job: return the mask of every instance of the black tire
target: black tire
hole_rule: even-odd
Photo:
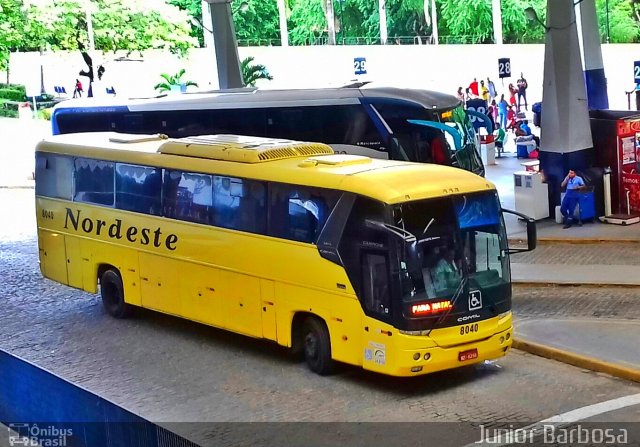
[[[126,303],[124,299],[124,289],[121,277],[118,271],[114,269],[108,269],[101,275],[100,286],[101,294],[103,305],[108,314],[116,318],[125,318],[131,314],[132,310],[132,306]]]
[[[305,320],[303,327],[303,348],[305,360],[312,371],[320,375],[328,375],[334,371],[335,365],[331,356],[331,346],[329,333],[325,323],[319,319],[314,317],[310,317]]]

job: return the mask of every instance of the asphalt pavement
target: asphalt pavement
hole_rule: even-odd
[[[538,287],[566,287],[571,286],[629,287],[640,302],[640,225],[621,226],[592,222],[566,229],[549,218],[538,223],[539,247],[532,253],[512,255],[512,277],[515,285]],[[595,316],[585,316],[575,320],[569,308],[565,320],[530,319],[517,324],[516,329],[517,338],[515,346],[529,352],[633,380],[640,381],[640,345],[633,341],[640,339],[640,312],[621,320],[609,319],[604,323]],[[50,134],[50,123],[45,121],[0,118],[0,132],[6,143],[0,149],[0,188],[33,188],[33,153],[37,141]],[[508,152],[494,164],[487,167],[487,178],[496,184],[503,204],[507,208],[514,208],[513,172],[523,170],[520,164],[526,160],[516,160],[514,152]],[[526,238],[525,224],[517,219],[506,218],[507,232],[511,243],[516,244]],[[573,306],[579,307],[584,304],[577,300]],[[507,151],[513,151],[513,147],[507,146]],[[574,293],[581,293],[578,287]]]

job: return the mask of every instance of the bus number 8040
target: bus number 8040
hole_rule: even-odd
[[[465,325],[460,327],[460,335],[463,335],[471,333],[478,332],[479,328],[478,324],[476,322],[475,324]]]

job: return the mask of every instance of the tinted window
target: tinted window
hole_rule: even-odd
[[[68,200],[72,200],[73,158],[49,154],[39,153],[36,156],[36,170],[35,174],[36,182],[36,195],[42,195],[40,196],[59,198]]]
[[[167,217],[199,223],[208,224],[212,223],[211,214],[212,214],[213,194],[212,176],[204,174],[187,173],[179,171],[172,171],[166,170],[164,177],[163,194],[164,198],[163,203],[163,214]]]
[[[112,206],[114,205],[114,163],[89,159],[82,159],[80,158],[75,160],[75,190],[74,201],[84,202]]]
[[[167,170],[164,175],[163,196],[163,212],[166,217],[261,234],[266,234],[266,187],[262,182],[237,178]]]
[[[271,207],[270,234],[274,236],[292,240],[311,243],[315,242],[339,196],[336,191],[295,185],[273,184],[271,194]]]
[[[161,190],[162,178],[161,169],[133,165],[121,164],[117,164],[116,169],[116,207],[120,209],[155,215],[161,215]]]
[[[214,176],[213,223],[217,226],[255,233],[266,234],[266,187],[260,182],[230,177]]]
[[[157,117],[149,118],[150,123],[158,118],[160,127],[153,132],[161,132],[176,138],[196,135],[211,134],[212,125],[209,112],[202,110],[180,110],[178,111],[169,111],[159,113]]]
[[[233,110],[229,109],[213,110],[208,112],[211,116],[211,134],[233,134],[255,136],[266,136],[266,116],[265,109],[237,109]]]

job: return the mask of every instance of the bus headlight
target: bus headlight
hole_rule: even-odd
[[[413,358],[416,361],[420,359],[420,353],[414,353]]]

